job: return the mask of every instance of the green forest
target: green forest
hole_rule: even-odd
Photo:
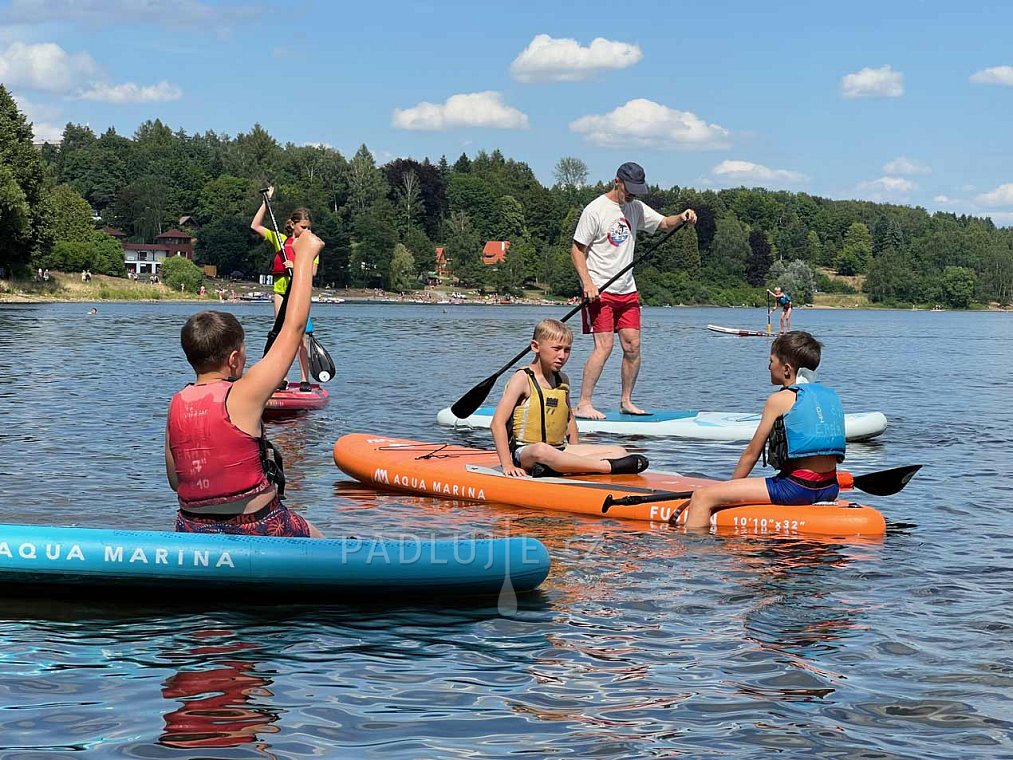
[[[542,185],[528,166],[495,150],[450,158],[396,159],[380,166],[364,143],[350,158],[329,147],[282,144],[259,125],[235,136],[177,131],[158,120],[143,122],[131,137],[67,123],[60,144],[33,145],[32,129],[5,87],[0,90],[0,275],[23,276],[37,268],[126,276],[120,245],[100,229],[107,225],[124,231],[131,242],[149,242],[188,215],[196,221],[195,263],[215,265],[220,273],[241,272],[248,280],[269,271],[271,251],[248,227],[260,202],[259,189],[272,182],[278,189],[273,205],[280,224],[296,206],[310,208],[316,233],[327,242],[317,278],[319,286],[411,290],[435,269],[435,247],[444,247],[455,285],[511,295],[535,287],[560,298],[579,294],[570,256],[570,236],[584,204],[608,189],[611,176],[590,184],[587,166],[578,156],[559,157],[552,187]],[[833,275],[856,276],[870,302],[886,306],[935,305],[963,308],[984,304],[1008,305],[1013,297],[1013,229],[996,228],[990,219],[927,211],[921,208],[751,188],[705,190],[653,187],[643,201],[664,214],[695,208],[700,221],[670,238],[637,271],[637,281],[646,304],[764,304],[766,286],[783,285],[797,303],[811,302],[814,292],[855,292],[854,285]],[[482,245],[491,239],[511,242],[506,262],[491,268],[481,262]]]

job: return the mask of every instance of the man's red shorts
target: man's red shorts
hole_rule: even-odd
[[[583,334],[617,332],[621,329],[641,329],[641,310],[638,294],[635,290],[631,293],[618,295],[606,292],[600,294],[599,298],[582,308],[582,330]]]

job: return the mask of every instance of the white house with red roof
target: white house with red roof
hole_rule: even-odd
[[[124,258],[127,270],[136,275],[154,275],[159,273],[161,262],[170,257],[177,256],[182,256],[192,261],[195,238],[180,229],[172,229],[157,236],[154,243],[131,243],[123,242]]]

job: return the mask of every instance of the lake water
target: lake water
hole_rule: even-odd
[[[0,758],[47,758],[75,750],[106,757],[202,757],[769,756],[954,758],[1011,756],[1013,686],[1010,463],[1013,458],[1013,314],[795,310],[793,323],[827,343],[820,378],[838,389],[848,411],[883,410],[891,424],[875,442],[849,446],[847,467],[856,474],[916,462],[926,466],[904,491],[892,497],[867,497],[889,520],[883,541],[861,542],[686,535],[675,529],[372,492],[349,481],[333,464],[330,447],[341,433],[365,431],[486,446],[489,432],[437,428],[434,415],[524,347],[534,322],[566,308],[348,304],[314,307],[318,336],[339,365],[328,408],[269,428],[286,456],[292,504],[331,536],[532,534],[547,543],[555,564],[541,592],[521,598],[516,613],[502,615],[494,602],[299,606],[171,605],[154,598],[140,604],[108,597],[74,602],[0,597]],[[0,522],[171,529],[175,506],[164,476],[161,446],[168,398],[192,377],[177,338],[193,304],[99,304],[97,317],[85,315],[91,304],[0,305]],[[767,339],[720,336],[703,329],[709,323],[765,330],[766,312],[757,309],[645,309],[644,366],[635,399],[644,407],[757,412],[767,394]],[[743,445],[643,439],[628,441],[659,467],[728,476]],[[254,355],[271,324],[269,305],[229,305],[243,320]],[[613,408],[618,400],[618,353],[606,368],[595,400]],[[578,337],[569,371],[577,383],[590,340]]]

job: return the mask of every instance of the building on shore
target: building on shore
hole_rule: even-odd
[[[192,261],[195,238],[180,229],[173,229],[156,236],[154,243],[128,243],[124,232],[107,226],[103,231],[120,240],[124,250],[124,259],[127,271],[135,276],[151,276],[159,274],[161,264],[167,257],[182,256]]]

